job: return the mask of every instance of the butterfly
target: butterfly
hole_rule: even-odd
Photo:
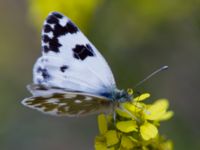
[[[116,107],[119,103],[129,101],[132,99],[132,93],[125,90],[119,90],[116,86],[115,80],[111,70],[104,58],[96,48],[70,19],[58,12],[51,12],[44,22],[42,33],[42,56],[38,58],[33,68],[33,84],[26,86],[32,95],[33,96],[22,100],[22,104],[30,108],[38,110],[44,113],[59,116],[82,116],[102,112],[106,112],[112,110],[113,106]]]

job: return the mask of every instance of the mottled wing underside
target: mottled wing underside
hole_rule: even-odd
[[[38,96],[35,96],[27,98],[22,101],[22,104],[30,108],[35,109],[47,114],[59,116],[67,116],[71,117],[78,116],[82,116],[90,114],[94,114],[96,113],[110,111],[112,106],[112,101],[110,101],[104,97],[101,97],[83,93],[77,92],[67,92],[63,93],[56,93]],[[45,88],[42,89],[40,89],[40,91],[44,90],[45,93]]]

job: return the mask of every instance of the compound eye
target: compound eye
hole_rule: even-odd
[[[133,95],[133,89],[129,88],[128,87],[127,92],[129,95]]]

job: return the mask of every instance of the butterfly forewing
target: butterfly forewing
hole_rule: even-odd
[[[82,93],[70,92],[67,92],[63,93],[56,93],[43,96],[38,96],[27,98],[22,101],[22,104],[28,107],[38,110],[47,114],[55,115],[60,116],[82,116],[95,113],[109,111],[111,110],[111,101],[103,97],[99,97],[87,94]]]
[[[76,91],[78,90],[87,93],[91,93],[99,95],[102,93],[109,92],[111,93],[115,87],[115,83],[114,78],[110,69],[106,61],[98,51],[73,22],[62,14],[56,12],[50,13],[45,21],[44,26],[42,32],[42,55],[37,61],[34,67],[34,84],[43,84],[49,86],[64,88],[71,91]]]

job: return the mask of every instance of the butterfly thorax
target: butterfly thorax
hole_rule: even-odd
[[[124,102],[131,101],[131,100],[133,96],[133,95],[124,90],[122,90],[116,89],[114,92],[112,97],[114,101],[120,102]]]

